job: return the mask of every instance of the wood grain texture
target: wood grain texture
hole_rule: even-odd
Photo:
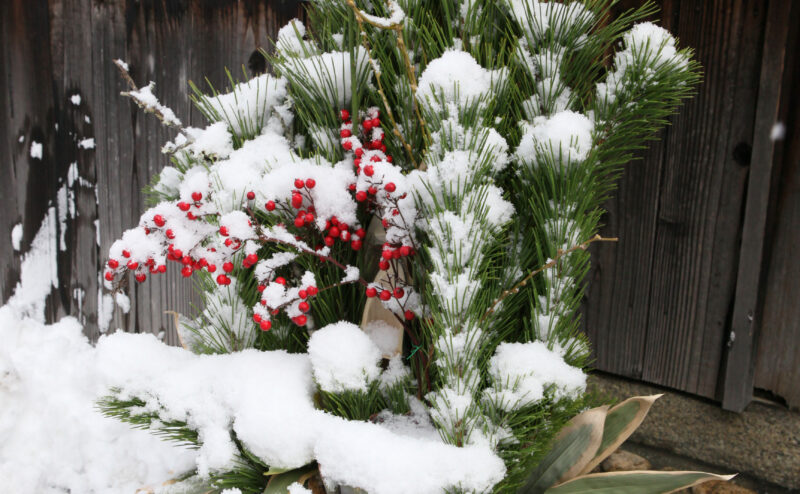
[[[14,1],[0,2],[0,128],[3,190],[0,229],[6,240],[16,222],[24,223],[23,253],[27,249],[49,206],[55,206],[63,218],[64,249],[58,251],[59,287],[48,300],[48,319],[74,314],[85,322],[87,335],[94,341],[100,335],[97,318],[99,277],[108,247],[124,230],[135,225],[146,206],[141,190],[169,161],[160,152],[161,144],[174,135],[118,94],[125,88],[111,60],[120,57],[129,63],[133,78],[142,85],[153,79],[159,99],[173,109],[186,125],[204,125],[203,118],[190,106],[188,80],[195,80],[202,88],[205,77],[219,89],[229,86],[225,66],[240,75],[257,48],[268,48],[279,27],[300,13],[298,1],[267,1],[139,0],[117,1],[86,0]],[[192,303],[197,301],[191,286],[174,268],[170,274],[130,287],[132,310],[127,316],[117,309],[110,327],[137,332],[165,333],[167,342],[177,343],[168,309],[192,314]],[[19,257],[7,240],[0,242],[0,255],[5,261],[0,279],[0,303],[9,298],[19,278]],[[44,143],[44,160],[29,159],[30,139]],[[78,149],[77,141],[91,136],[96,141],[95,150]],[[71,181],[67,173],[74,162],[81,179]],[[59,188],[68,200],[59,207]],[[70,102],[72,95],[81,95],[79,106]],[[25,143],[16,142],[25,135]]]
[[[762,39],[766,10],[761,1],[728,1],[700,2],[677,0],[662,2],[661,24],[676,34],[684,46],[694,47],[705,76],[696,96],[685,104],[662,135],[663,140],[654,144],[643,155],[644,161],[629,165],[616,198],[608,202],[603,235],[620,236],[619,245],[597,247],[584,314],[586,329],[596,349],[596,368],[716,399],[723,344],[733,299],[741,223],[758,86]]]

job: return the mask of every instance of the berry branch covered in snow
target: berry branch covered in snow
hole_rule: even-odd
[[[602,209],[620,169],[689,94],[697,80],[697,65],[666,30],[641,20],[654,12],[650,4],[611,20],[611,0],[557,3],[532,0],[360,1],[310,1],[306,25],[295,19],[279,31],[274,53],[264,55],[275,72],[235,83],[225,92],[193,88],[193,101],[209,122],[204,128],[185,126],[153,94],[153,84],[138,89],[125,63],[117,63],[131,89],[124,94],[179,132],[163,149],[171,161],[148,190],[157,201],[111,248],[104,276],[108,289],[123,291],[130,275],[139,283],[173,268],[199,281],[204,303],[198,315],[176,317],[182,345],[198,355],[181,357],[188,369],[179,388],[197,393],[190,401],[178,396],[169,380],[117,387],[102,405],[108,414],[153,430],[176,423],[177,435],[200,447],[194,479],[213,488],[260,492],[278,469],[306,468],[314,462],[329,489],[346,485],[372,492],[513,492],[531,472],[560,428],[586,404],[584,371],[590,348],[579,328],[578,311],[592,243],[615,240],[597,235]],[[262,385],[275,391],[275,402],[266,407],[264,390],[244,386],[246,365],[270,370]],[[384,465],[405,469],[407,475],[394,476]],[[212,378],[218,392],[202,388]],[[232,380],[229,394],[220,375]],[[217,361],[202,354],[227,354]]]

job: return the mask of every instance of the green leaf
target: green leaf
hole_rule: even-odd
[[[588,461],[594,457],[602,439],[603,424],[609,407],[605,406],[586,411],[575,417],[569,423],[559,434],[550,451],[542,460],[537,467],[529,477],[525,485],[519,490],[519,494],[540,494],[556,483],[570,478],[578,473]]]
[[[644,420],[652,405],[662,394],[657,395],[632,397],[615,406],[608,412],[605,421],[602,440],[596,456],[582,469],[581,474],[589,473],[606,458],[611,454],[633,433]]]
[[[312,464],[299,468],[272,475],[263,493],[264,494],[287,494],[290,485],[296,482],[303,484],[315,472],[317,468],[316,464]]]
[[[287,472],[291,471],[294,469],[286,468],[280,468],[270,467],[264,474],[265,476],[269,476],[281,474]]]
[[[718,475],[702,472],[685,471],[671,472],[641,471],[602,473],[582,476],[546,490],[546,494],[581,494],[585,493],[598,494],[663,494],[690,487],[711,480],[718,480],[727,481],[734,477],[733,475]]]

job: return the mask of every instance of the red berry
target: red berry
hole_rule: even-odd
[[[377,188],[373,186],[370,186],[368,189],[368,193],[371,195],[375,195],[377,192]]]
[[[396,185],[392,182],[388,182],[388,183],[384,185],[384,189],[388,192],[391,193],[395,191],[396,189]]]
[[[108,263],[107,263],[110,268],[115,269],[119,266],[119,262],[117,260],[113,259],[109,259]]]
[[[362,124],[364,130],[370,130],[372,127],[372,123],[370,119],[366,119]]]
[[[393,255],[392,251],[387,249],[388,250],[383,250],[381,254],[382,258],[386,260],[389,260],[393,258]]]
[[[192,199],[196,202],[201,200],[203,196],[202,193],[198,192],[193,192],[191,195]]]
[[[135,270],[138,266],[138,262],[132,260],[127,263],[127,267],[131,270]]]
[[[353,240],[352,240],[350,244],[352,249],[357,251],[361,249],[362,247],[362,241],[357,239]]]
[[[266,288],[266,286],[262,284],[259,284],[257,288],[257,289],[259,293],[263,292]]]
[[[308,286],[306,289],[308,293],[311,296],[316,296],[319,290],[316,286]]]
[[[352,192],[354,192],[356,189],[356,184],[354,183],[352,183],[348,185],[348,189]]]
[[[310,310],[310,306],[308,303],[308,302],[303,301],[298,304],[299,311],[300,310],[303,312],[307,312]]]
[[[307,188],[312,189],[315,187],[316,183],[314,179],[312,178],[307,178],[305,182]]]
[[[299,228],[303,227],[305,223],[304,218],[304,216],[298,216],[294,221],[294,225]]]
[[[351,130],[347,129],[342,129],[340,132],[340,137],[343,138],[347,138],[351,136],[352,134]]]
[[[262,331],[267,331],[271,329],[272,324],[270,320],[264,320],[260,321],[259,326]]]
[[[232,239],[229,238],[224,241],[224,245],[229,247],[231,246],[233,242]]]
[[[245,260],[248,264],[253,265],[257,263],[258,262],[258,258],[257,254],[253,253],[246,256]]]
[[[357,148],[354,152],[357,158],[361,158],[363,154],[364,153],[363,148]],[[360,164],[360,159],[359,162]]]
[[[301,315],[296,317],[292,320],[299,326],[304,326],[307,322],[307,316],[305,315]]]
[[[254,315],[253,313],[253,318],[254,322],[258,323],[261,322],[262,318],[262,317],[260,314],[256,313]]]
[[[404,314],[405,319],[410,321],[414,319],[415,315],[412,311],[408,310],[406,310]]]
[[[384,260],[381,260],[379,263],[379,267],[380,269],[385,271],[389,269],[390,265],[388,261]]]
[[[367,193],[364,191],[358,191],[355,196],[356,200],[359,202],[363,202],[367,200]]]
[[[336,226],[332,226],[329,231],[328,234],[329,236],[334,237],[334,238],[339,236],[340,232],[340,229]]]
[[[183,254],[181,250],[179,249],[173,249],[173,254],[176,258],[177,259],[182,258]]]
[[[286,285],[286,281],[285,278],[279,276],[275,278],[274,282],[285,286]]]
[[[162,274],[166,272],[166,265],[159,265],[157,268],[157,272]]]
[[[368,165],[363,168],[363,171],[366,176],[373,176],[374,172],[374,169],[372,165]]]
[[[394,290],[393,294],[395,297],[396,298],[402,298],[404,295],[404,289],[401,287],[396,287]]]
[[[324,240],[325,245],[329,247],[331,247],[334,245],[335,241],[335,239],[331,236],[326,236]]]
[[[169,239],[174,239],[175,237],[173,230],[169,229],[167,229],[165,233],[166,237]]]
[[[129,251],[127,250],[123,250],[122,253],[123,257],[129,258],[131,255]]]
[[[294,184],[295,188],[300,189],[304,188],[305,186],[305,184],[303,180],[298,178],[294,180]]]
[[[146,279],[146,275],[143,273],[137,273],[135,276],[135,280],[140,283],[144,282]]]
[[[350,236],[351,236],[350,232],[346,230],[342,230],[339,236],[339,237],[341,240],[346,242],[350,240]]]
[[[189,210],[191,206],[189,203],[185,202],[178,202],[177,205],[180,210],[184,212],[188,211]]]
[[[254,200],[256,196],[254,192],[252,191],[248,191],[247,194],[247,199],[250,200]]]
[[[370,158],[370,160],[373,162],[377,162],[381,161],[381,158],[379,156],[375,155]]]
[[[380,293],[379,297],[382,301],[386,301],[390,300],[392,295],[390,291],[388,290],[384,290]]]
[[[234,267],[233,263],[228,261],[229,262],[225,262],[222,267],[223,269],[226,273],[229,273],[233,271]]]
[[[350,119],[350,114],[348,110],[344,109],[343,108],[340,112],[340,116],[343,121],[346,121]]]
[[[229,231],[227,227],[225,226],[220,226],[219,231],[219,233],[223,236],[227,236],[229,235]]]
[[[192,264],[192,260],[191,257],[187,256],[183,256],[181,259],[181,263],[184,265],[188,265]]]
[[[154,223],[159,227],[163,227],[164,226],[166,221],[165,220],[163,216],[159,214],[156,214],[153,218]]]
[[[385,218],[381,220],[382,226],[385,228],[383,229],[388,229],[390,226],[390,224]]]
[[[298,209],[302,206],[303,200],[303,198],[301,194],[297,193],[293,193],[291,201],[292,206],[296,209]]]
[[[360,158],[356,158],[355,160],[354,158],[354,165],[358,171],[359,168],[360,169],[361,160]],[[362,155],[363,153],[363,152],[360,147],[357,151],[362,151]]]
[[[402,256],[409,256],[412,252],[412,251],[411,247],[403,245],[400,249],[399,249]]]
[[[187,213],[187,218],[190,220],[196,220],[197,218],[197,217],[194,213],[190,212]]]
[[[219,274],[216,279],[218,284],[221,285],[229,285],[231,282],[230,278],[223,274]]]
[[[212,264],[209,264],[207,268],[207,270],[209,273],[213,273],[215,272],[217,268],[216,265]]]
[[[376,127],[380,127],[380,122],[379,118],[374,118],[371,120],[371,124],[373,128]]]
[[[386,161],[390,163],[394,162],[393,161],[393,160],[392,156],[388,155],[386,157]]]
[[[311,213],[306,213],[304,219],[306,223],[313,223],[314,219],[314,215]]]
[[[395,249],[397,250],[392,251],[392,256],[394,259],[398,259],[401,257],[401,253],[399,249]]]
[[[361,238],[364,238],[365,236],[365,231],[363,228],[359,228],[355,231],[355,235],[356,235]]]
[[[345,141],[342,145],[343,148],[348,151],[352,149],[352,142],[348,140],[349,141]]]
[[[301,299],[306,299],[308,295],[306,290],[301,290],[303,289],[299,290],[298,295]]]
[[[188,266],[184,266],[181,271],[182,276],[186,277],[190,277],[192,275],[193,271],[192,267],[187,265]]]
[[[377,289],[373,287],[368,287],[366,290],[366,296],[370,298],[372,298],[376,296],[377,294]]]
[[[113,272],[109,271],[106,271],[105,274],[105,279],[109,281],[113,281],[114,280],[114,276]]]

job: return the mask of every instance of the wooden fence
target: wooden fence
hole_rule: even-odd
[[[603,233],[621,237],[620,244],[597,246],[584,311],[585,328],[595,344],[597,369],[719,400],[727,409],[742,410],[758,386],[800,406],[800,261],[792,249],[800,234],[800,137],[796,131],[800,102],[797,50],[800,3],[789,0],[662,0],[662,24],[679,36],[682,45],[695,47],[706,77],[696,96],[638,162],[628,167],[616,198],[609,202]],[[18,252],[8,240],[0,241],[0,302],[9,299],[17,283],[21,258],[51,206],[59,217],[57,253],[59,286],[47,300],[48,318],[74,315],[84,321],[89,338],[98,338],[98,277],[108,245],[135,222],[144,206],[141,189],[167,162],[158,148],[169,136],[157,123],[118,95],[124,87],[111,61],[119,57],[129,62],[136,81],[157,81],[157,93],[185,123],[203,124],[187,97],[187,81],[208,79],[218,87],[226,87],[225,66],[235,69],[258,61],[253,52],[268,45],[282,24],[301,13],[298,0],[4,0],[0,5],[0,234],[7,235],[19,224],[24,235]],[[168,343],[177,341],[167,310],[192,312],[192,286],[174,273],[131,288],[131,313],[116,312],[109,326],[137,332],[164,332]],[[781,120],[788,130],[784,142],[769,139],[774,122]],[[33,141],[43,144],[41,160],[30,157],[30,146]],[[77,141],[93,137],[96,149],[77,147]]]

